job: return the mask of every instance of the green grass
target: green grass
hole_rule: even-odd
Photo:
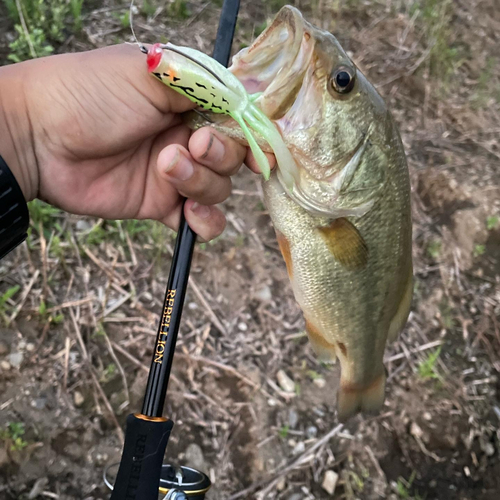
[[[405,480],[403,477],[399,477],[396,484],[396,490],[398,497],[402,500],[424,500],[418,493],[411,494],[412,486],[416,476],[416,472],[413,471],[409,479]]]
[[[462,64],[460,51],[457,46],[453,44],[453,31],[451,22],[452,20],[454,5],[452,0],[415,0],[412,5],[410,11],[410,16],[416,14],[416,18],[423,31],[429,53],[428,59],[431,74],[441,80],[447,83],[452,73]]]
[[[130,28],[131,24],[130,21],[130,16],[128,11],[126,11],[121,14],[117,14],[117,16],[123,28]]]
[[[288,435],[290,428],[291,427],[287,424],[285,424],[279,429],[278,434],[282,439],[286,439]]]
[[[473,253],[474,257],[478,257],[484,254],[486,250],[486,246],[482,244],[477,244],[474,246],[474,250]]]
[[[418,374],[420,378],[424,380],[435,379],[440,379],[440,376],[437,370],[437,362],[439,358],[441,351],[441,346],[429,354],[427,356],[424,360],[419,363],[418,368]]]
[[[20,285],[16,285],[7,289],[0,297],[0,317],[2,317],[5,323],[8,323],[7,319],[7,315],[11,308],[7,302],[20,290]]]
[[[320,374],[314,370],[309,370],[308,369],[307,374],[312,381],[322,378],[321,374]]]
[[[74,30],[78,32],[82,30],[82,12],[83,0],[70,0],[69,4],[70,6],[70,11],[73,18],[74,24]]]
[[[499,228],[500,224],[500,218],[496,215],[491,215],[493,216],[488,216],[486,222],[486,226],[489,231]]]
[[[10,422],[4,430],[0,431],[0,439],[1,439],[8,444],[11,451],[20,451],[28,446],[28,442],[24,440],[25,428],[24,424],[21,422]]]
[[[437,259],[440,255],[441,254],[442,246],[441,241],[437,239],[436,239],[429,243],[427,247],[427,251],[428,255],[432,257],[433,259]]]
[[[154,4],[148,0],[143,0],[141,8],[141,13],[147,17],[151,17],[155,14],[156,10],[156,8]]]
[[[168,12],[170,16],[176,19],[184,20],[188,18],[191,14],[189,9],[185,0],[175,0],[168,6]]]
[[[66,36],[66,29],[71,26],[75,32],[81,30],[82,24],[82,19],[81,15],[83,0],[19,0],[20,10],[15,0],[4,0],[10,18],[14,23],[16,38],[9,45],[11,52],[8,57],[12,62],[19,62],[28,59],[50,55],[54,52],[54,45],[63,42]]]

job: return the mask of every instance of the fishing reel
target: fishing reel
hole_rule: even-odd
[[[182,466],[177,467],[169,464],[163,464],[161,472],[159,489],[158,493],[161,500],[205,500],[205,495],[211,486],[211,482],[207,475],[202,472],[190,467]],[[112,469],[117,469],[119,463],[108,466],[105,470],[103,476],[104,481],[107,487],[112,491],[116,472]]]

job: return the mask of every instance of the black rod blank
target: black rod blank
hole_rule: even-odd
[[[163,458],[173,424],[171,420],[162,417],[163,408],[168,384],[187,285],[196,236],[185,220],[183,203],[178,235],[176,241],[160,323],[157,336],[142,410],[142,414],[128,415],[124,447],[119,469],[110,500],[156,500],[158,496]],[[240,0],[224,0],[216,40],[213,57],[227,67],[239,8]],[[204,497],[204,493],[200,491],[200,499]]]

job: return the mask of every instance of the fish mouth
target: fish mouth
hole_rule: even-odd
[[[271,25],[263,31],[250,47],[245,48],[233,57],[232,64],[229,69],[241,82],[249,94],[261,94],[256,101],[263,112],[272,120],[276,120],[282,117],[292,106],[302,85],[303,79],[312,58],[315,44],[314,39],[307,29],[308,25],[297,8],[286,6],[279,11]]]

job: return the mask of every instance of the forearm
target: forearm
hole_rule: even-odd
[[[33,200],[37,196],[38,188],[38,170],[32,135],[32,130],[25,92],[24,78],[28,76],[28,68],[23,64],[0,67],[0,153],[19,184],[27,201]]]

